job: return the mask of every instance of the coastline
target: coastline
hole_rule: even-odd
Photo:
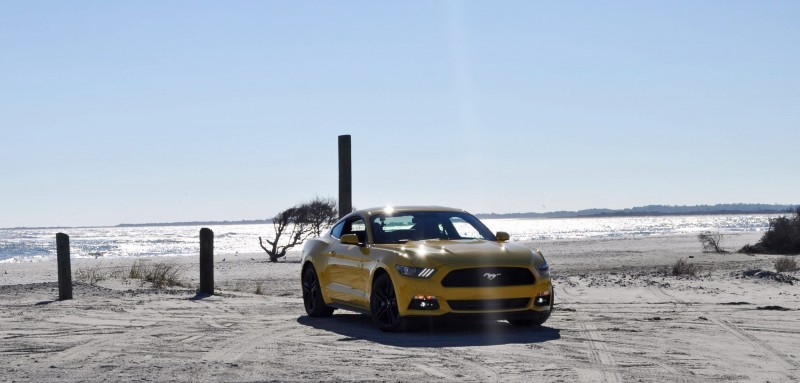
[[[525,243],[564,239],[581,239],[640,238],[670,235],[693,235],[705,231],[719,232],[725,235],[753,232],[761,232],[768,227],[770,215],[705,215],[701,216],[678,216],[563,218],[541,219],[487,219],[483,221],[492,231],[504,231],[510,233],[512,241]],[[70,236],[72,258],[97,258],[171,256],[196,256],[198,249],[198,233],[203,225],[176,226],[170,225],[150,227],[142,226],[124,227],[77,228],[58,230]],[[54,260],[56,253],[54,237],[57,231],[49,229],[19,229],[15,230],[0,230],[0,263]],[[236,225],[207,226],[215,232],[215,254],[258,253],[262,251],[258,244],[258,237],[270,238],[273,230],[272,225],[256,224],[240,224]]]

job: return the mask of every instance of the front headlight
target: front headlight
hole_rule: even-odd
[[[538,250],[534,250],[536,251],[533,251],[534,257],[535,260],[536,256],[540,257],[542,261],[543,262],[537,265],[536,264],[536,268],[541,275],[545,276],[549,275],[549,264],[542,253]]]
[[[544,263],[541,264],[537,266],[537,270],[541,273],[548,273],[549,271],[549,265],[547,261],[545,259]]]
[[[400,265],[396,265],[396,268],[399,273],[405,276],[411,277],[422,278],[429,278],[434,274],[436,270],[432,268],[421,268],[409,266]]]

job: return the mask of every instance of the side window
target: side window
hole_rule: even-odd
[[[364,231],[366,230],[366,226],[363,220],[359,219],[360,220],[354,221],[351,225],[351,231],[356,232],[360,231]]]
[[[340,222],[340,223],[334,226],[331,230],[331,235],[333,238],[340,239],[342,234],[342,231],[345,225],[345,222]]]
[[[366,243],[366,224],[364,220],[359,217],[355,217],[345,222],[344,229],[340,234],[353,234],[357,235],[360,243]]]

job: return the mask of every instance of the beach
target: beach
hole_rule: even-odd
[[[295,251],[278,263],[269,263],[265,253],[215,254],[215,296],[196,295],[199,278],[198,257],[149,257],[145,262],[152,264],[164,262],[179,268],[183,286],[158,289],[126,275],[137,258],[73,258],[74,300],[58,301],[56,261],[0,263],[0,367],[3,381],[291,381],[644,382],[790,382],[800,380],[800,274],[747,273],[751,270],[773,271],[774,255],[704,254],[695,235],[654,236],[523,241],[526,245],[541,249],[551,265],[555,287],[555,311],[543,327],[519,328],[502,321],[436,323],[408,333],[382,333],[367,316],[337,309],[332,318],[309,318],[302,307],[299,254]],[[763,232],[726,233],[725,244],[730,250],[757,242]],[[664,272],[681,258],[700,267],[696,276],[672,276]],[[116,276],[92,284],[75,279],[79,270]]]

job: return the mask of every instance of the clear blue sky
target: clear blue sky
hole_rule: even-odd
[[[462,207],[475,213],[568,210],[596,207],[621,208],[649,204],[710,204],[726,202],[797,203],[800,198],[800,1],[727,1],[423,2],[9,1],[0,3],[0,180],[0,226],[91,225],[169,221],[259,219],[314,196],[337,196],[337,135],[352,134],[355,206],[434,204]]]

